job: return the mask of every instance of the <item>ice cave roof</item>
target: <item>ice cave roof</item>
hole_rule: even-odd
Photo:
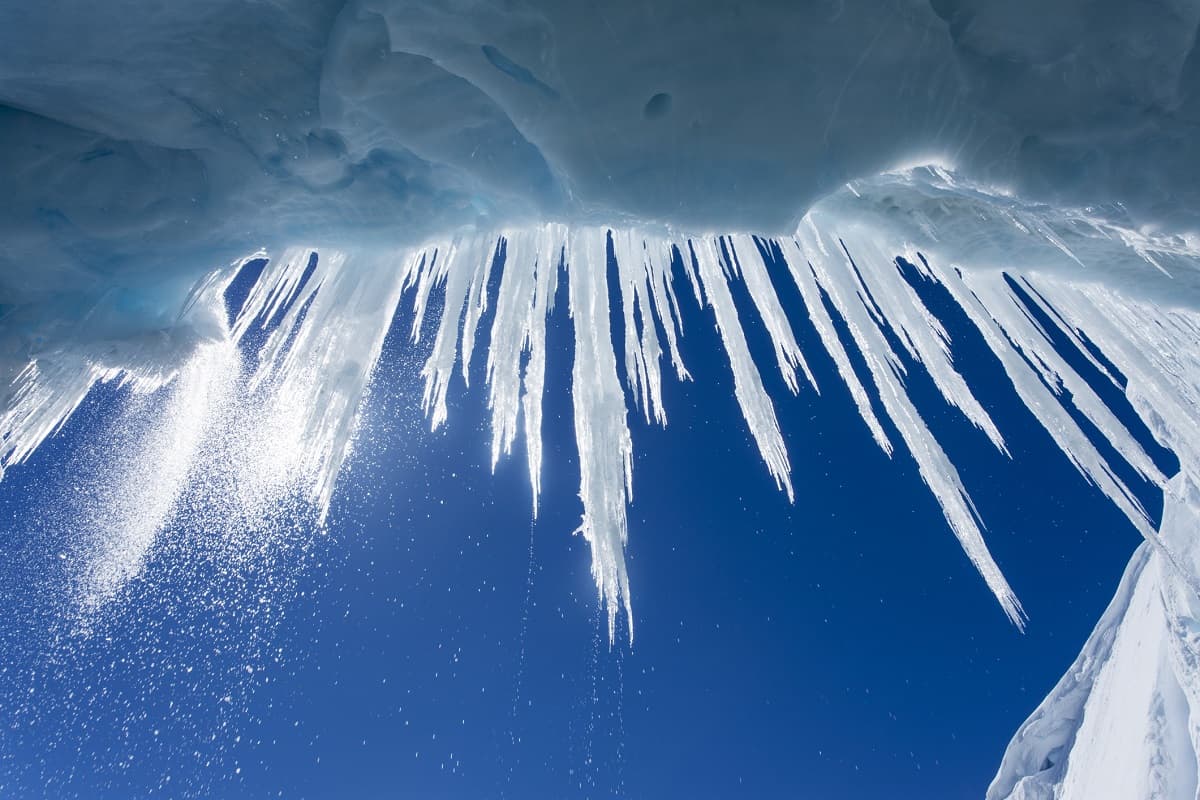
[[[301,235],[311,242],[418,241],[467,224],[495,229],[537,218],[659,225],[683,231],[788,233],[813,202],[849,181],[910,163],[941,162],[970,177],[1040,202],[1102,208],[1133,222],[1181,231],[1200,229],[1200,55],[1196,46],[1200,4],[1186,0],[1125,3],[1113,0],[870,2],[847,0],[580,2],[557,0],[215,0],[203,3],[67,0],[0,7],[0,227],[6,244],[0,289],[9,296],[38,291],[22,264],[71,265],[80,281],[121,269],[233,254]]]

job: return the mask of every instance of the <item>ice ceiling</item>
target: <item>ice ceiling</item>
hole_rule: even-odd
[[[937,161],[968,177],[1055,206],[1102,207],[1137,228],[1149,224],[1180,232],[1196,228],[1200,206],[1200,50],[1195,45],[1200,6],[1191,2],[845,2],[501,2],[285,0],[189,3],[116,1],[7,4],[0,11],[0,228],[5,244],[0,280],[5,304],[24,302],[61,284],[57,269],[70,270],[77,289],[108,273],[138,269],[165,272],[189,261],[206,265],[302,234],[310,241],[417,241],[469,224],[492,228],[537,220],[651,223],[689,230],[789,233],[813,202],[849,181],[907,164]]]

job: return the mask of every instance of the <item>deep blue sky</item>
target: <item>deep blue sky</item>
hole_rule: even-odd
[[[788,396],[743,291],[736,296],[784,430],[794,469],[795,506],[774,488],[740,417],[712,316],[683,291],[683,356],[696,381],[664,388],[670,425],[662,431],[631,415],[636,453],[628,551],[638,637],[609,650],[582,539],[571,536],[580,512],[569,393],[571,331],[562,287],[550,335],[542,515],[533,526],[522,446],[491,475],[480,350],[470,392],[454,379],[449,427],[431,435],[421,413],[417,373],[432,336],[410,346],[408,301],[386,345],[357,453],[338,486],[328,535],[296,534],[294,546],[235,574],[168,548],[152,561],[123,604],[88,637],[64,632],[61,551],[72,535],[52,514],[76,492],[81,456],[128,399],[112,386],[98,389],[64,431],[0,484],[0,603],[9,610],[0,626],[0,797],[569,798],[981,798],[1012,734],[1069,665],[1110,597],[1138,537],[1121,515],[1076,473],[1010,391],[998,364],[938,289],[912,278],[951,331],[957,364],[1009,441],[1011,462],[939,398],[921,369],[910,370],[910,391],[959,469],[988,527],[987,540],[1031,617],[1025,635],[1010,625],[952,536],[906,453],[889,460],[873,443],[782,272],[780,291],[823,394]],[[1104,390],[1125,420],[1132,419],[1119,392]],[[176,526],[167,538],[204,537]]]

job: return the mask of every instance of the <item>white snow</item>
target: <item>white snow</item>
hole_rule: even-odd
[[[1200,747],[1195,722],[1200,706],[1196,611],[1200,605],[1193,590],[1173,574],[1175,568],[1147,543],[1134,554],[1116,595],[1071,668],[1015,736],[987,794],[988,800],[1121,800],[1140,797],[1155,800],[1190,800],[1197,795]],[[1200,517],[1200,494],[1187,476],[1179,475],[1168,490],[1162,533],[1165,538],[1178,531],[1193,540]]]

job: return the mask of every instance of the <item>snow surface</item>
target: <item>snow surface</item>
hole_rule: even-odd
[[[399,303],[414,303],[413,337],[434,336],[422,373],[431,426],[444,424],[457,368],[466,382],[484,312],[494,307],[485,366],[494,465],[524,428],[534,512],[540,487],[546,326],[559,280],[566,280],[575,341],[571,389],[580,467],[581,526],[612,639],[621,610],[632,636],[630,590],[624,559],[633,486],[630,412],[665,425],[663,358],[686,381],[678,292],[692,291],[719,332],[746,427],[769,475],[789,499],[802,498],[762,368],[778,369],[791,393],[817,389],[784,310],[798,299],[882,451],[914,461],[964,550],[1011,621],[1024,624],[1020,603],[988,549],[968,489],[907,391],[907,371],[918,367],[989,444],[1006,453],[1003,436],[954,365],[953,342],[898,266],[897,256],[947,291],[985,340],[1021,399],[1073,464],[1119,508],[1146,540],[1078,663],[1012,742],[990,797],[1195,797],[1198,743],[1196,487],[1200,477],[1200,63],[1200,5],[1182,0],[977,3],[970,0],[609,4],[419,0],[67,3],[0,8],[0,234],[0,471],[21,462],[61,426],[97,381],[121,380],[149,399],[167,393],[134,450],[162,469],[119,468],[113,504],[96,518],[101,544],[81,581],[86,602],[101,603],[139,570],[162,520],[207,470],[238,487],[214,515],[259,516],[299,493],[322,517],[351,448],[369,382]],[[1121,388],[1156,438],[1180,458],[1180,474],[1166,476],[1053,342],[1062,336]],[[1157,531],[1107,452],[1167,493],[1167,513]],[[224,314],[224,291],[243,264],[266,253],[271,260],[230,326]],[[235,343],[268,329],[258,363],[242,373],[234,363]],[[745,325],[766,329],[773,352],[752,353]],[[623,319],[624,376],[612,344],[612,318]]]
[[[1146,543],[1133,556],[1115,597],[1070,670],[1017,733],[988,792],[987,800],[1050,800],[1054,798],[1110,800],[1129,798],[1179,799],[1194,798],[1198,790],[1200,734],[1196,721],[1200,705],[1200,665],[1198,655],[1197,597],[1187,585],[1173,578],[1171,566]],[[1200,516],[1200,490],[1182,473],[1169,487],[1161,535],[1194,539]]]

